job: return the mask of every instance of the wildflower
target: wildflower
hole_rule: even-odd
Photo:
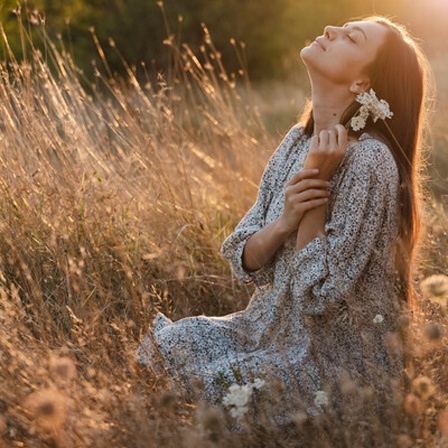
[[[227,393],[223,399],[223,403],[226,407],[230,408],[230,413],[232,417],[236,418],[240,418],[244,416],[248,410],[248,406],[249,400],[252,395],[253,389],[261,389],[265,383],[262,379],[255,379],[252,383],[246,384],[241,386],[236,384],[230,386]]]
[[[55,377],[62,380],[66,381],[70,381],[76,377],[76,367],[74,363],[70,358],[66,357],[53,357],[50,361],[51,370]]]
[[[29,21],[31,25],[35,26],[39,26],[45,23],[45,21],[43,17],[39,14],[38,10],[34,9],[29,15]]]
[[[159,401],[159,403],[160,407],[166,409],[170,409],[176,406],[177,401],[177,397],[176,394],[171,391],[166,391],[160,396]]]
[[[384,99],[378,99],[374,90],[370,89],[369,93],[364,92],[356,96],[356,101],[362,105],[346,126],[351,126],[355,132],[364,128],[370,115],[375,123],[379,119],[384,120],[393,116],[393,114],[390,110],[389,105]]]
[[[344,376],[339,380],[341,393],[344,395],[353,395],[357,393],[358,392],[358,388],[355,382],[348,376]]]
[[[384,321],[384,317],[382,315],[378,314],[374,317],[373,322],[375,324],[380,324]]]
[[[328,396],[325,391],[324,391],[321,390],[316,392],[314,402],[316,406],[327,406],[329,402],[328,397]]]
[[[258,378],[254,380],[252,384],[252,387],[256,389],[260,389],[264,386],[265,382],[265,381]]]
[[[370,400],[373,398],[375,391],[373,387],[369,386],[365,386],[360,389],[361,396],[362,396],[364,400]]]
[[[356,131],[360,130],[364,128],[366,123],[365,122],[366,120],[361,116],[354,116],[351,121],[351,126],[354,131]]]
[[[424,334],[427,339],[432,342],[436,342],[441,340],[443,335],[443,329],[436,323],[430,322],[432,323],[427,323],[424,328]]]
[[[420,399],[415,395],[411,393],[406,396],[404,402],[403,407],[406,414],[411,415],[409,416],[415,415],[420,413],[422,409],[422,403]]]
[[[405,329],[409,327],[411,322],[410,316],[406,314],[401,314],[403,315],[400,315],[397,322],[398,324],[401,329]]]
[[[44,389],[30,394],[25,401],[24,406],[28,409],[42,429],[49,431],[61,429],[65,421],[67,412],[66,399],[61,394],[54,390],[48,389]]]
[[[399,435],[398,435],[396,440],[397,444],[397,447],[402,448],[412,448],[414,445],[414,443],[412,439],[406,434],[401,434]]]
[[[293,418],[293,420],[296,426],[300,428],[301,427],[308,421],[308,415],[304,412],[299,411]]]
[[[412,384],[414,392],[423,400],[427,400],[433,396],[435,392],[435,388],[432,382],[428,377],[424,376],[420,376],[415,378]]]
[[[207,405],[204,403],[200,403],[196,410],[196,416],[198,424],[198,428],[202,436],[216,443],[222,435],[223,429],[223,418],[222,411],[215,407]]]
[[[441,274],[437,275],[433,275],[428,277],[421,282],[421,288],[424,294],[432,301],[446,307],[448,298],[448,276]]]
[[[403,348],[402,341],[399,335],[395,332],[388,332],[385,336],[385,344],[391,353],[392,352],[400,353],[401,352]]]

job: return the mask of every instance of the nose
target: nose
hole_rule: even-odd
[[[326,26],[324,29],[324,35],[327,39],[332,40],[335,36],[337,32],[338,28],[339,27],[330,26]]]

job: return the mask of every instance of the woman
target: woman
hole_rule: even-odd
[[[266,408],[272,419],[284,422],[292,412],[302,409],[313,416],[329,405],[340,411],[350,401],[344,394],[349,383],[358,388],[369,386],[380,401],[392,379],[400,379],[403,362],[397,343],[398,317],[412,296],[411,262],[418,231],[418,184],[419,154],[425,83],[425,60],[414,41],[401,28],[384,18],[375,17],[362,21],[351,22],[342,27],[325,27],[324,34],[300,52],[309,74],[312,91],[311,108],[302,123],[292,128],[270,160],[263,175],[256,203],[224,243],[222,253],[232,264],[235,273],[243,281],[253,281],[257,288],[246,310],[223,317],[191,317],[174,323],[159,313],[139,350],[139,361],[153,368],[163,365],[170,376],[180,380],[187,389],[210,401],[221,401],[231,384],[250,384],[259,379],[264,381],[263,389],[280,391],[278,406],[272,400]],[[349,125],[360,107],[357,96],[371,90],[389,104],[393,117],[385,120],[368,118],[364,129],[354,132]],[[254,403],[266,401],[273,395],[256,392]]]

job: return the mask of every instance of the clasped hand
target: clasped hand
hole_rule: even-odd
[[[333,129],[320,131],[319,135],[312,136],[308,153],[304,163],[304,168],[319,168],[319,173],[318,178],[328,180],[344,158],[346,152],[348,140],[348,133],[346,129],[343,125],[339,124]]]
[[[329,194],[328,188],[329,184],[328,180],[341,162],[345,155],[347,146],[347,130],[341,125],[337,125],[335,128],[327,131],[321,131],[318,136],[313,136],[311,140],[309,151],[304,163],[304,169],[294,175],[288,183],[286,188],[285,195],[284,211],[280,219],[289,233],[293,232],[298,229],[299,224],[305,213],[309,210],[323,205],[327,202]]]

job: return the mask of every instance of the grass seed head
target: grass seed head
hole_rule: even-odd
[[[50,361],[50,365],[51,371],[54,377],[68,382],[76,378],[76,367],[74,362],[70,358],[66,357],[53,357]]]
[[[196,417],[199,429],[204,436],[210,440],[216,443],[221,438],[223,431],[224,416],[221,410],[215,407],[210,406],[203,403],[200,403],[196,411]]]
[[[410,416],[414,416],[420,414],[422,410],[422,403],[420,399],[415,395],[411,393],[407,395],[406,396],[403,404],[403,408],[406,414]]]
[[[421,375],[414,379],[412,386],[413,391],[423,400],[428,400],[433,396],[435,392],[435,388],[431,380],[427,377]]]
[[[308,420],[308,416],[305,412],[299,411],[301,412],[296,413],[293,419],[294,424],[299,428],[301,428]]]
[[[426,297],[433,302],[441,305],[446,307],[448,298],[448,276],[441,274],[433,275],[428,277],[421,282],[421,288]]]
[[[358,388],[356,384],[350,377],[346,376],[345,376],[341,378],[339,386],[340,386],[341,393],[344,395],[354,395],[358,392]]]
[[[44,389],[30,394],[25,401],[24,406],[30,413],[40,427],[45,430],[59,430],[63,425],[66,419],[67,411],[66,398],[56,391],[49,389]]]
[[[177,403],[177,397],[175,393],[171,391],[166,391],[160,396],[159,401],[159,406],[162,408],[167,409],[171,409],[175,407]]]
[[[429,322],[431,323],[427,323],[424,327],[424,334],[427,340],[431,342],[440,342],[443,336],[443,331],[442,327],[438,324],[433,322]]]
[[[396,440],[397,444],[397,448],[412,448],[414,447],[414,443],[412,439],[409,435],[405,434],[401,434],[399,435],[398,435]]]

